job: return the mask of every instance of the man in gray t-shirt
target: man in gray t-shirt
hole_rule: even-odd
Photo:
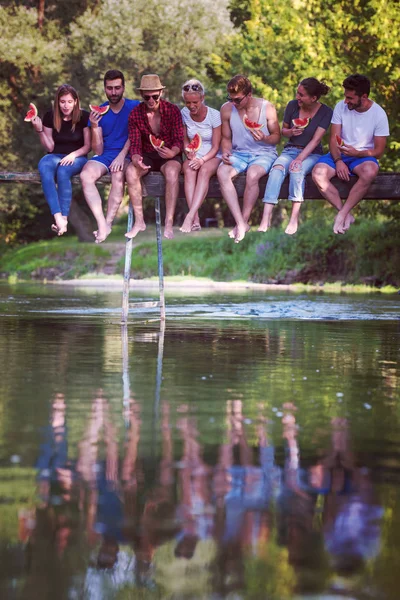
[[[379,171],[378,159],[383,155],[386,144],[386,138],[389,134],[388,120],[385,111],[368,97],[370,92],[370,82],[367,77],[358,74],[347,77],[343,82],[344,92],[344,100],[337,104],[333,113],[330,138],[330,153],[322,157],[313,169],[313,178],[321,193],[338,211],[333,228],[334,232],[342,234],[346,232],[354,221],[351,211],[362,199]],[[358,180],[351,189],[347,199],[343,205],[338,191],[330,180],[336,175],[344,181],[348,181],[353,173],[358,176]]]

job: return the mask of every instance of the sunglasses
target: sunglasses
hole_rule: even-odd
[[[153,99],[154,101],[158,101],[161,95],[161,94],[148,95],[144,94],[143,93],[143,97],[145,101],[150,101],[148,100]]]
[[[191,90],[195,92],[202,92],[204,91],[201,85],[199,84],[187,84],[182,87],[182,89],[184,92],[188,92]]]
[[[233,103],[237,105],[239,105],[246,96],[248,96],[248,94],[246,94],[241,98],[231,98],[230,96],[226,96],[226,100]]]

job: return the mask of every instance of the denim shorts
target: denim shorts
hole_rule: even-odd
[[[349,169],[351,173],[358,165],[368,161],[374,162],[375,164],[379,166],[378,160],[374,157],[357,157],[347,156],[342,154],[341,159]],[[336,170],[336,166],[331,154],[327,153],[321,157],[318,161],[317,165],[320,164],[326,164]]]
[[[233,151],[230,157],[231,166],[239,173],[246,172],[248,168],[254,165],[261,166],[268,173],[277,157],[277,153],[273,151],[266,153],[256,155],[252,153],[245,152]]]

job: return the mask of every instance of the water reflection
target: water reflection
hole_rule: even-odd
[[[237,325],[220,321],[208,325],[170,326],[159,331],[154,325],[126,328],[91,320],[32,319],[25,317],[0,320],[0,358],[5,367],[0,384],[0,557],[0,596],[7,598],[190,598],[319,599],[345,598],[382,600],[396,598],[400,575],[395,566],[399,558],[400,473],[397,446],[399,431],[398,365],[399,337],[395,323],[315,323],[273,322]]]

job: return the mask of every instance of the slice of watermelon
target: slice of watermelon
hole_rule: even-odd
[[[194,137],[192,139],[189,144],[185,149],[185,152],[198,152],[202,144],[202,139],[199,133],[196,133]]]
[[[110,107],[108,106],[110,105],[100,106],[88,104],[91,111],[101,114],[102,116],[107,113]]]
[[[344,140],[338,135],[334,136],[336,137],[336,141],[339,147],[344,146]]]
[[[306,128],[309,124],[311,120],[311,118],[297,118],[299,119],[294,119],[292,120],[294,127],[296,127],[298,129],[302,129]]]
[[[24,119],[24,121],[29,122],[31,122],[33,118],[37,117],[38,113],[36,106],[32,103],[29,104],[29,109]]]
[[[243,123],[245,127],[249,130],[260,130],[263,126],[263,125],[256,122],[252,121],[248,118],[246,114],[245,114],[243,118]]]
[[[154,149],[156,150],[163,147],[164,145],[164,141],[158,138],[152,134],[150,134],[149,137],[150,142]]]

